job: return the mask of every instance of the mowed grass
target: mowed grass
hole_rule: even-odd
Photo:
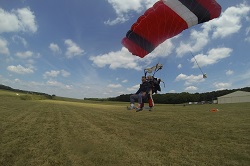
[[[15,93],[11,93],[4,91],[0,91],[0,166],[24,166],[31,165],[38,166],[63,165],[67,166],[80,165],[152,165],[219,165],[246,166],[250,165],[250,103],[216,105],[212,104],[208,105],[191,105],[187,106],[175,105],[156,105],[152,112],[146,111],[138,112],[125,110],[128,103],[108,102],[75,102],[44,100],[22,100]],[[220,111],[213,113],[208,111],[215,108]]]

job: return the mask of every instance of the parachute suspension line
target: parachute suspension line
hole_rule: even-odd
[[[193,51],[190,51],[192,56],[194,59],[202,74],[203,74],[203,78],[207,78],[207,77],[206,73],[203,72],[196,59],[192,52]]]
[[[164,85],[164,89],[165,87],[165,82],[161,80],[161,81]]]

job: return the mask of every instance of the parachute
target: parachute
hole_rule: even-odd
[[[182,31],[191,27],[195,25],[209,21],[220,16],[221,10],[221,6],[214,0],[159,0],[141,16],[138,19],[131,27],[131,29],[127,32],[126,37],[122,39],[122,44],[134,55],[138,56],[142,58],[153,51],[158,45],[162,43],[166,40],[175,36],[182,32]]]

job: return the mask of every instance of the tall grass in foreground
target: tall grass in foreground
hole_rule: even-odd
[[[151,112],[145,111],[140,112],[126,111],[126,103],[108,103],[104,102],[88,103],[82,103],[61,101],[39,100],[22,100],[18,97],[10,94],[4,94],[0,93],[0,166],[16,165],[20,166],[35,165],[63,165],[67,166],[74,165],[186,165],[242,165],[248,166],[250,162],[250,103],[218,105],[193,105],[189,106],[171,105],[156,105],[155,110]],[[213,113],[208,111],[213,108],[217,108],[220,111]]]

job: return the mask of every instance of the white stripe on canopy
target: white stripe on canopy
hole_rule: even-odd
[[[163,0],[163,3],[169,7],[183,19],[187,23],[188,27],[191,27],[198,24],[198,17],[192,12],[184,5],[178,0]]]

